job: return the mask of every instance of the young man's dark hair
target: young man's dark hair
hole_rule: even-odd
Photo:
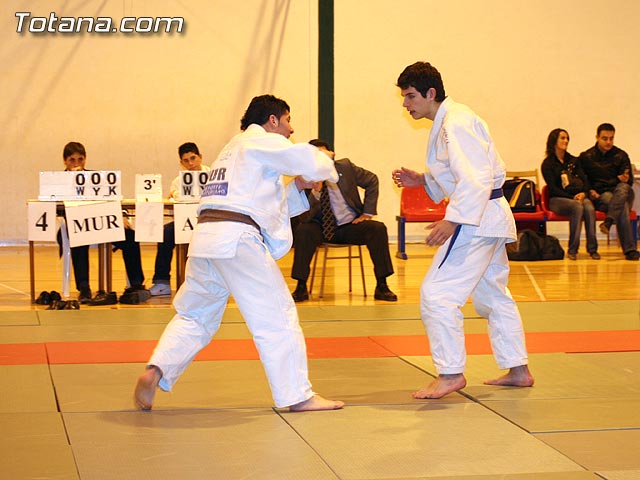
[[[198,148],[196,144],[192,142],[188,142],[181,145],[180,144],[179,151],[179,157],[181,158],[184,154],[189,153],[195,153],[196,155],[200,155],[199,149]]]
[[[65,145],[63,152],[63,159],[67,159],[69,157],[74,154],[79,154],[86,157],[86,152],[85,148],[81,143],[77,142],[70,142]]]
[[[275,115],[279,119],[284,115],[290,112],[290,107],[285,101],[272,95],[255,96],[250,103],[241,120],[241,130],[243,131],[247,129],[249,125],[253,124],[264,125],[268,120],[271,115]]]
[[[319,139],[313,139],[308,142],[308,143],[318,148],[324,148],[328,150],[332,150],[327,142],[324,141]]]
[[[604,123],[600,125],[599,125],[597,129],[597,135],[598,135],[603,131],[611,131],[615,132],[615,128],[612,124],[608,123]]]
[[[442,102],[446,97],[444,86],[441,76],[437,69],[427,62],[417,62],[406,67],[397,79],[397,86],[402,89],[413,87],[426,98],[427,92],[430,88],[434,88],[436,92],[435,101]]]

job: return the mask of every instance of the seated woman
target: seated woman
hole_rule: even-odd
[[[589,187],[588,180],[580,165],[579,160],[568,152],[569,135],[566,130],[558,128],[551,131],[548,137],[546,147],[546,157],[542,163],[541,170],[548,189],[550,210],[559,215],[570,217],[570,225],[568,259],[576,260],[580,242],[581,219],[584,219],[587,241],[587,251],[592,259],[599,260],[600,256],[597,251],[597,241],[595,227],[595,209],[588,197]]]

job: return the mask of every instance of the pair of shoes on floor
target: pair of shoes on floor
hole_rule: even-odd
[[[307,289],[306,284],[304,285],[298,285],[292,294],[293,300],[297,303],[309,300],[309,294]]]
[[[595,260],[600,260],[601,258],[600,254],[597,252],[591,252],[590,255],[591,258]]]
[[[117,296],[115,292],[108,292],[108,293],[103,290],[99,290],[94,297],[87,302],[89,306],[97,306],[112,305],[117,303]]]
[[[573,260],[577,260],[577,255],[578,254],[569,252],[567,255],[568,259]]]
[[[38,297],[35,301],[36,304],[41,305],[50,305],[54,301],[61,301],[61,295],[56,291],[46,292],[48,291],[42,291]]]
[[[53,300],[47,309],[48,310],[80,310],[80,305],[77,300],[70,300],[66,301],[62,300]]]
[[[149,290],[151,296],[170,296],[172,293],[170,284],[162,283],[158,283],[153,285],[152,286]]]
[[[375,290],[374,297],[377,301],[378,300],[393,302],[397,301],[397,295],[391,291],[387,285],[378,285]]]
[[[143,302],[149,299],[151,295],[150,291],[145,288],[144,285],[133,285],[133,286],[126,288],[122,296],[120,296],[119,301],[122,304],[138,304]]]
[[[640,253],[636,250],[632,250],[630,251],[625,253],[625,259],[627,260],[634,261],[638,261],[640,258]]]
[[[86,304],[90,302],[92,298],[92,293],[90,288],[88,287],[83,287],[79,289],[79,294],[77,299],[80,304]]]

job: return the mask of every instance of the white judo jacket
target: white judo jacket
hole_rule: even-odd
[[[446,98],[440,105],[434,119],[429,138],[427,155],[426,192],[436,202],[449,198],[445,216],[446,220],[462,225],[463,231],[475,236],[507,238],[516,241],[516,229],[514,219],[508,203],[504,197],[490,200],[491,190],[503,187],[507,169],[492,140],[486,123],[467,106]]]
[[[292,235],[289,218],[301,214],[310,207],[304,191],[298,192],[294,181],[285,186],[284,176],[301,176],[310,181],[339,181],[332,159],[313,146],[307,143],[294,144],[282,135],[265,131],[260,125],[252,124],[244,131],[233,137],[212,164],[208,182],[202,193],[198,212],[207,209],[217,209],[237,212],[248,215],[260,226],[260,232],[272,257],[277,260],[286,254],[292,246]],[[243,224],[227,222],[198,224],[189,249],[189,256],[212,258],[230,258],[234,256],[238,236],[249,227]]]

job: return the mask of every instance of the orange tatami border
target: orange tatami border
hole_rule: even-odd
[[[98,341],[52,342],[29,344],[0,344],[0,365],[67,364],[130,363],[146,363],[156,344],[157,340],[131,340],[127,341]],[[330,337],[306,338],[309,359],[334,358],[370,358],[429,355],[429,344],[426,335],[406,336]],[[557,332],[535,332],[526,334],[528,353],[572,353],[640,351],[640,330],[611,331]],[[258,360],[258,354],[251,339],[215,339],[197,355],[196,361],[234,360]],[[467,353],[472,355],[492,353],[487,334],[467,334],[466,339]]]

